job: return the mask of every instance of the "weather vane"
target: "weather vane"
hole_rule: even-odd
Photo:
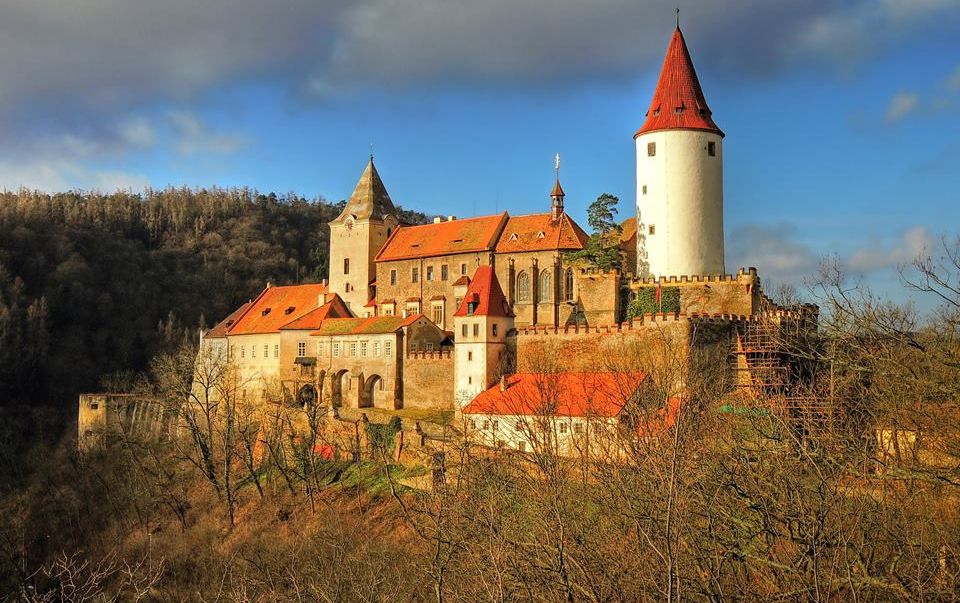
[[[556,176],[557,180],[559,180],[560,160],[560,156],[558,152],[555,157],[555,168]]]
[[[676,8],[676,26],[678,30],[679,28],[679,21],[680,9],[678,5]]]
[[[372,162],[374,158],[374,145],[371,141],[370,146],[370,161]]]

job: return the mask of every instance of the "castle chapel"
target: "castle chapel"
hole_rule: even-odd
[[[544,200],[544,212],[527,215],[498,214],[460,219],[451,216],[423,225],[403,224],[371,157],[340,215],[330,223],[329,283],[268,287],[203,336],[205,350],[236,365],[247,397],[352,408],[440,408],[494,415],[512,383],[528,383],[545,357],[551,357],[571,374],[590,373],[592,381],[603,382],[586,363],[603,358],[612,340],[670,321],[686,326],[704,316],[753,317],[767,307],[754,269],[724,276],[723,205],[723,133],[716,124],[698,80],[680,27],[673,32],[645,121],[634,135],[637,167],[636,216],[627,227],[625,270],[604,272],[567,258],[587,245],[589,236],[566,211],[560,177]],[[676,291],[678,300],[669,313],[627,314],[628,305],[655,289],[658,301],[664,286]],[[571,386],[567,391],[596,390]]]

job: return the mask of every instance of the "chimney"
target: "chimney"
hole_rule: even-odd
[[[267,280],[266,283],[266,288],[268,289],[272,287],[273,285],[271,280]]]
[[[456,216],[450,215],[448,216],[447,217],[447,221],[449,221],[451,222],[456,220]]]
[[[506,391],[508,387],[507,383],[507,379],[505,375],[501,375],[500,380],[500,391],[504,392],[505,391]]]
[[[442,217],[440,216],[436,216],[435,218],[434,216],[433,222],[434,224],[438,224],[442,222]]]

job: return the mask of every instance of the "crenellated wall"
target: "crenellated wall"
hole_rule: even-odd
[[[446,410],[454,408],[454,359],[450,350],[443,351],[408,353],[403,360],[403,407],[407,409],[437,409]]]

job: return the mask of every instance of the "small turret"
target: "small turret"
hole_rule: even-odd
[[[560,156],[558,152],[555,159],[555,168],[556,174],[555,183],[550,194],[552,200],[551,205],[551,211],[552,221],[558,221],[564,212],[564,200],[565,194],[561,185],[559,177],[560,161]]]

